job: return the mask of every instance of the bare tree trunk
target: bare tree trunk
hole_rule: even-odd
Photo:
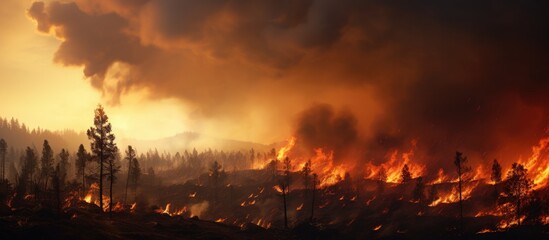
[[[103,154],[104,150],[103,142],[104,134],[102,127],[101,128],[101,132],[100,151],[100,167],[99,186],[99,201],[101,210],[103,211],[103,171],[104,165],[103,167],[104,162],[104,158]]]
[[[83,198],[86,191],[85,180],[85,161],[86,161],[85,159],[83,164],[82,162],[82,196]]]
[[[460,230],[463,234],[463,213],[462,196],[462,185],[461,166],[459,166],[458,169],[458,183],[459,199],[460,217]]]
[[[109,197],[110,201],[109,202],[109,215],[112,219],[112,215],[113,199],[112,194],[114,178],[113,173],[113,163],[112,160],[109,164],[110,174],[110,182]]]
[[[131,169],[132,163],[132,158],[131,153],[129,159],[129,164],[126,185],[124,197],[124,204],[127,204],[127,195],[128,189],[130,178]]]
[[[316,174],[314,174],[313,176],[313,180],[312,187],[313,185],[312,192],[312,196],[311,209],[310,222],[312,222],[314,217],[315,200],[316,184]]]
[[[288,225],[287,212],[286,193],[286,188],[287,190],[286,186],[283,186],[282,191],[283,198],[284,214],[284,221],[285,229],[288,229]]]

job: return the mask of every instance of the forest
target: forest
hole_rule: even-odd
[[[63,145],[63,139],[56,133],[38,130],[30,131],[16,120],[2,119],[0,128],[5,132],[12,131],[31,138],[44,138],[42,146],[10,147],[10,139],[0,139],[1,180],[0,193],[1,236],[5,239],[27,238],[40,236],[48,238],[75,238],[78,231],[90,228],[98,230],[90,232],[89,238],[154,239],[174,238],[191,239],[258,239],[438,239],[445,237],[452,239],[510,239],[522,236],[537,239],[548,238],[549,210],[547,168],[531,172],[530,168],[546,162],[548,139],[542,139],[528,162],[514,162],[506,172],[496,158],[489,166],[472,168],[464,152],[455,152],[452,162],[455,172],[447,173],[440,169],[435,177],[422,176],[426,168],[413,161],[413,150],[401,153],[394,151],[385,162],[379,165],[368,164],[362,175],[335,163],[333,154],[320,149],[315,150],[315,156],[307,158],[292,155],[299,140],[293,137],[277,149],[262,152],[253,148],[236,151],[184,149],[174,154],[151,149],[141,152],[131,146],[120,146],[116,144],[115,130],[102,106],[98,106],[94,113],[93,124],[86,132],[89,142],[79,144],[77,148],[54,150],[53,143]]]

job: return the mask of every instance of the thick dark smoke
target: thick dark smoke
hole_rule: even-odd
[[[63,64],[83,66],[85,76],[92,80],[93,86],[107,92],[115,98],[135,88],[148,88],[154,97],[176,97],[194,105],[202,117],[231,119],[231,124],[243,123],[243,132],[251,111],[261,109],[261,123],[274,134],[296,117],[301,118],[296,133],[303,135],[305,144],[345,149],[349,142],[365,153],[360,157],[368,161],[382,161],[389,149],[406,149],[412,139],[418,140],[416,160],[426,162],[431,173],[442,167],[450,171],[452,155],[456,150],[464,151],[473,164],[489,163],[494,157],[507,164],[528,155],[531,146],[544,135],[549,124],[549,22],[546,18],[549,3],[501,1],[494,2],[464,1],[457,3],[436,0],[415,4],[410,2],[313,0],[309,1],[233,1],[123,0],[109,1],[76,0],[70,1],[35,2],[29,9],[29,15],[38,22],[38,31],[54,33],[62,42],[55,56],[56,61]],[[315,102],[329,103],[335,109],[350,109],[346,114],[325,106],[316,106],[300,115],[295,115]],[[120,67],[125,73],[112,76]]]
[[[315,105],[301,113],[299,117],[295,135],[299,143],[299,145],[310,151],[316,148],[322,148],[329,151],[334,151],[334,160],[341,160],[338,155],[344,155],[357,145],[358,137],[357,121],[354,115],[346,111],[337,112],[329,105]]]

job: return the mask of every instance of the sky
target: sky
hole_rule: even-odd
[[[17,117],[30,125],[53,129],[87,129],[91,123],[93,108],[99,103],[104,104],[117,133],[123,137],[149,139],[170,136],[182,131],[193,131],[218,137],[266,143],[284,140],[295,134],[307,148],[327,147],[344,152],[360,152],[361,157],[370,161],[382,160],[389,149],[407,149],[416,142],[425,161],[437,162],[458,150],[468,152],[472,158],[490,162],[493,158],[516,159],[528,153],[533,145],[547,134],[549,106],[548,52],[549,26],[546,16],[547,3],[500,1],[496,3],[485,1],[425,1],[420,4],[406,2],[305,0],[301,1],[171,0],[76,0],[24,1],[2,0],[2,47],[0,97],[3,102],[2,115]]]
[[[100,90],[93,88],[85,78],[80,67],[76,66],[64,66],[53,61],[53,57],[60,43],[59,39],[40,32],[36,30],[36,24],[26,13],[33,1],[7,0],[1,2],[0,37],[0,81],[2,85],[0,89],[0,98],[2,102],[1,117],[16,118],[31,128],[38,128],[56,130],[72,129],[78,132],[84,131],[93,124],[93,111],[97,104],[105,105],[112,122],[115,127],[117,135],[123,138],[152,139],[175,135],[175,133],[188,130],[184,123],[185,119],[184,113],[177,100],[172,98],[166,98],[155,101],[148,101],[141,92],[125,96],[118,105],[112,105]],[[153,128],[148,126],[153,124],[158,125]]]

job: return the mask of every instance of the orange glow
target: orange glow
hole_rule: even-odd
[[[398,150],[391,151],[388,161],[377,166],[371,163],[366,164],[365,170],[366,170],[365,178],[370,179],[375,179],[378,177],[380,169],[385,169],[387,177],[387,182],[393,183],[397,183],[401,181],[401,176],[404,165],[407,165],[411,174],[412,178],[423,176],[425,170],[425,166],[417,163],[412,162],[412,160],[417,143],[415,139],[411,143],[411,149],[407,152],[402,153],[399,158]]]
[[[377,231],[381,229],[382,227],[382,225],[379,225],[375,227],[374,226],[373,231]]]
[[[548,184],[549,178],[549,154],[546,153],[549,151],[549,137],[546,137],[539,140],[538,144],[532,147],[532,153],[526,162],[518,161],[519,163],[523,164],[528,171],[529,176],[533,179],[534,185],[533,189],[539,189],[544,187]]]
[[[278,151],[277,158],[280,161],[284,160],[288,155],[288,154],[296,144],[296,138],[292,136],[288,141],[288,143]]]
[[[433,207],[438,205],[442,203],[454,203],[459,201],[459,192],[457,187],[453,187],[451,191],[447,193],[444,193],[440,194],[438,199],[434,200],[429,206]],[[480,182],[476,181],[475,182],[465,183],[463,183],[462,188],[462,200],[466,200],[471,197],[471,194],[476,187],[477,187],[479,183]]]

